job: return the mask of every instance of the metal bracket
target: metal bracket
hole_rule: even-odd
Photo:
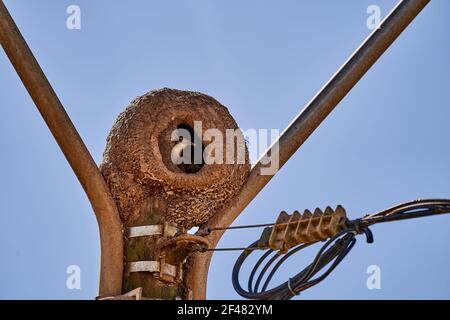
[[[131,238],[150,236],[157,236],[157,235],[171,238],[177,234],[179,230],[179,228],[167,223],[160,225],[154,225],[138,226],[130,227],[128,230],[128,237]]]
[[[133,238],[155,236],[161,237],[157,241],[155,257],[159,259],[155,261],[138,261],[128,262],[126,271],[130,273],[139,272],[148,272],[153,273],[155,277],[162,281],[170,283],[176,283],[183,280],[183,265],[187,257],[191,252],[202,249],[209,246],[209,242],[205,238],[184,233],[184,229],[168,223],[158,225],[135,226],[128,229],[128,237]]]
[[[167,276],[174,278],[177,276],[177,266],[172,265],[166,263],[162,261],[139,261],[135,262],[129,262],[127,266],[127,271],[131,273],[136,272],[144,272],[159,273],[160,275]]]

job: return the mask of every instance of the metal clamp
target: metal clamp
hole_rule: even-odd
[[[209,246],[209,242],[205,238],[193,235],[186,234],[183,228],[180,228],[173,224],[167,223],[157,225],[136,226],[128,228],[128,237],[133,238],[155,236],[160,238],[156,240],[155,255],[156,261],[136,261],[128,262],[126,271],[130,273],[145,272],[153,273],[154,276],[164,282],[175,283],[183,280],[183,265],[188,255],[193,252]]]
[[[168,223],[160,225],[152,225],[138,226],[130,227],[128,230],[128,237],[131,238],[150,236],[162,236],[171,238],[177,234],[180,229]]]
[[[129,273],[140,272],[144,272],[159,273],[160,275],[173,277],[174,279],[177,275],[177,267],[173,265],[166,263],[162,261],[138,261],[134,262],[129,262],[127,266],[127,270]]]

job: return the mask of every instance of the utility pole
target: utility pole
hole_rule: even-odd
[[[188,178],[180,180],[175,168],[167,169],[171,165],[164,163],[168,144],[164,137],[162,145],[155,139],[148,145],[162,155],[159,163],[153,157],[143,172],[143,167],[121,168],[121,164],[136,164],[129,159],[121,158],[121,142],[114,138],[114,128],[109,143],[118,150],[105,159],[100,172],[27,44],[4,5],[0,0],[0,41],[11,62],[83,187],[91,203],[99,225],[101,245],[100,298],[130,298],[129,291],[135,292],[135,296],[147,298],[166,298],[205,299],[207,275],[212,252],[197,252],[203,248],[214,249],[224,231],[218,231],[205,236],[203,231],[209,227],[228,227],[271,179],[274,175],[261,175],[260,171],[265,165],[260,161],[250,170],[245,166],[217,167],[210,170],[206,180]],[[353,87],[429,2],[429,0],[404,0],[399,3],[307,105],[266,153],[265,158],[278,149],[280,169]],[[167,91],[135,101],[135,111],[147,103],[162,109],[181,97],[185,104],[197,104],[202,101],[215,104],[215,116],[200,115],[199,119],[181,107],[172,115],[175,119],[188,120],[190,127],[195,120],[203,120],[211,127],[216,126],[223,129],[237,128],[234,121],[218,102],[204,95],[175,91]],[[226,194],[225,190],[215,189],[222,197],[219,202],[210,194],[206,197],[210,200],[204,205],[191,193],[205,182],[203,192],[213,185],[214,179],[220,180],[223,186],[231,187],[233,192]],[[148,183],[149,188],[126,188],[128,173],[144,172],[141,182]],[[198,235],[187,235],[187,231],[192,225],[175,208],[177,204],[179,209],[187,208],[185,214],[197,220],[194,225],[202,225]],[[172,128],[186,123],[156,121],[151,123],[160,134],[167,133],[160,125],[164,124]],[[150,115],[133,121],[136,130],[148,123]],[[228,169],[236,173],[231,182],[222,180]],[[170,181],[184,184],[185,191],[181,192],[169,183]],[[159,175],[168,178],[158,184]],[[147,137],[135,133],[129,137]],[[165,196],[161,191],[160,187],[165,187]],[[202,210],[208,212],[206,216],[201,215]],[[125,191],[132,190],[136,193],[129,194]],[[184,198],[187,193],[192,197]]]

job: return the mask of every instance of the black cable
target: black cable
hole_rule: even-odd
[[[239,256],[233,269],[232,278],[233,285],[236,291],[242,296],[249,299],[274,299],[278,300],[290,298],[302,291],[316,284],[326,278],[342,260],[347,254],[353,246],[355,241],[355,234],[352,232],[344,231],[327,241],[316,256],[313,262],[290,280],[292,289],[296,291],[290,293],[288,281],[270,290],[266,290],[268,283],[264,285],[262,291],[257,291],[257,285],[251,290],[246,291],[240,286],[239,279],[239,272],[243,263],[254,250],[246,250]],[[320,276],[315,279],[311,278],[330,263],[332,262],[330,267]],[[291,249],[298,251],[298,247],[307,247],[303,244]],[[250,248],[257,245],[257,241],[250,246]],[[334,240],[336,241],[334,245],[328,248]],[[275,272],[281,264],[280,264],[272,271]],[[269,263],[273,263],[272,258]],[[266,279],[270,282],[270,278]]]
[[[262,291],[265,291],[273,277],[279,268],[286,260],[297,252],[311,245],[312,244],[302,244],[291,250],[280,259],[274,267],[269,275],[266,280],[262,289]]]
[[[281,255],[277,253],[265,264],[261,272],[258,277],[254,287],[253,290],[254,292],[258,292],[258,289],[263,277],[269,268],[276,260],[280,258]]]
[[[287,281],[271,289],[267,289],[273,277],[281,266],[290,256],[315,243],[300,244],[292,248],[284,255],[269,248],[256,263],[251,272],[248,281],[248,291],[242,288],[239,281],[239,275],[243,264],[252,252],[262,249],[259,240],[253,243],[241,253],[234,266],[232,274],[232,283],[238,294],[249,299],[270,299],[279,300],[290,299],[301,292],[323,281],[343,260],[355,245],[357,234],[365,234],[367,243],[373,243],[373,236],[369,226],[379,223],[397,221],[441,214],[450,213],[450,199],[429,199],[427,200],[417,200],[401,204],[379,212],[365,216],[359,219],[348,221],[346,229],[326,241],[315,257],[312,263]],[[260,291],[259,289],[264,275],[269,272]],[[276,254],[263,265],[263,264],[272,253]],[[233,229],[241,229],[247,226],[233,227]],[[263,266],[258,276],[257,271]],[[253,284],[256,275],[258,280]],[[228,228],[216,228],[222,230]],[[250,225],[254,227],[258,225]],[[276,264],[270,269],[274,263]]]
[[[257,262],[253,268],[250,274],[248,282],[248,290],[249,292],[253,292],[253,281],[254,275],[255,275],[257,270],[263,261],[272,253],[273,253],[273,250],[269,249],[270,250],[267,250],[265,254],[262,255],[262,256]]]

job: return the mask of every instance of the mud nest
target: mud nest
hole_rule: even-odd
[[[226,201],[234,197],[240,190],[248,175],[250,168],[247,149],[244,142],[244,151],[245,163],[225,159],[227,143],[223,143],[224,163],[200,163],[193,166],[175,165],[171,159],[171,152],[178,141],[173,141],[173,131],[182,128],[188,130],[194,128],[194,121],[201,121],[203,132],[211,128],[219,130],[225,139],[227,129],[238,130],[237,125],[226,108],[214,99],[201,93],[168,89],[163,89],[150,92],[134,100],[118,117],[108,137],[101,169],[118,207],[121,218],[125,225],[137,224],[149,198],[156,198],[164,202],[163,220],[176,223],[188,229],[206,222]],[[242,146],[239,138],[233,138],[233,147],[238,148]],[[207,147],[213,141],[202,141],[203,149]]]

